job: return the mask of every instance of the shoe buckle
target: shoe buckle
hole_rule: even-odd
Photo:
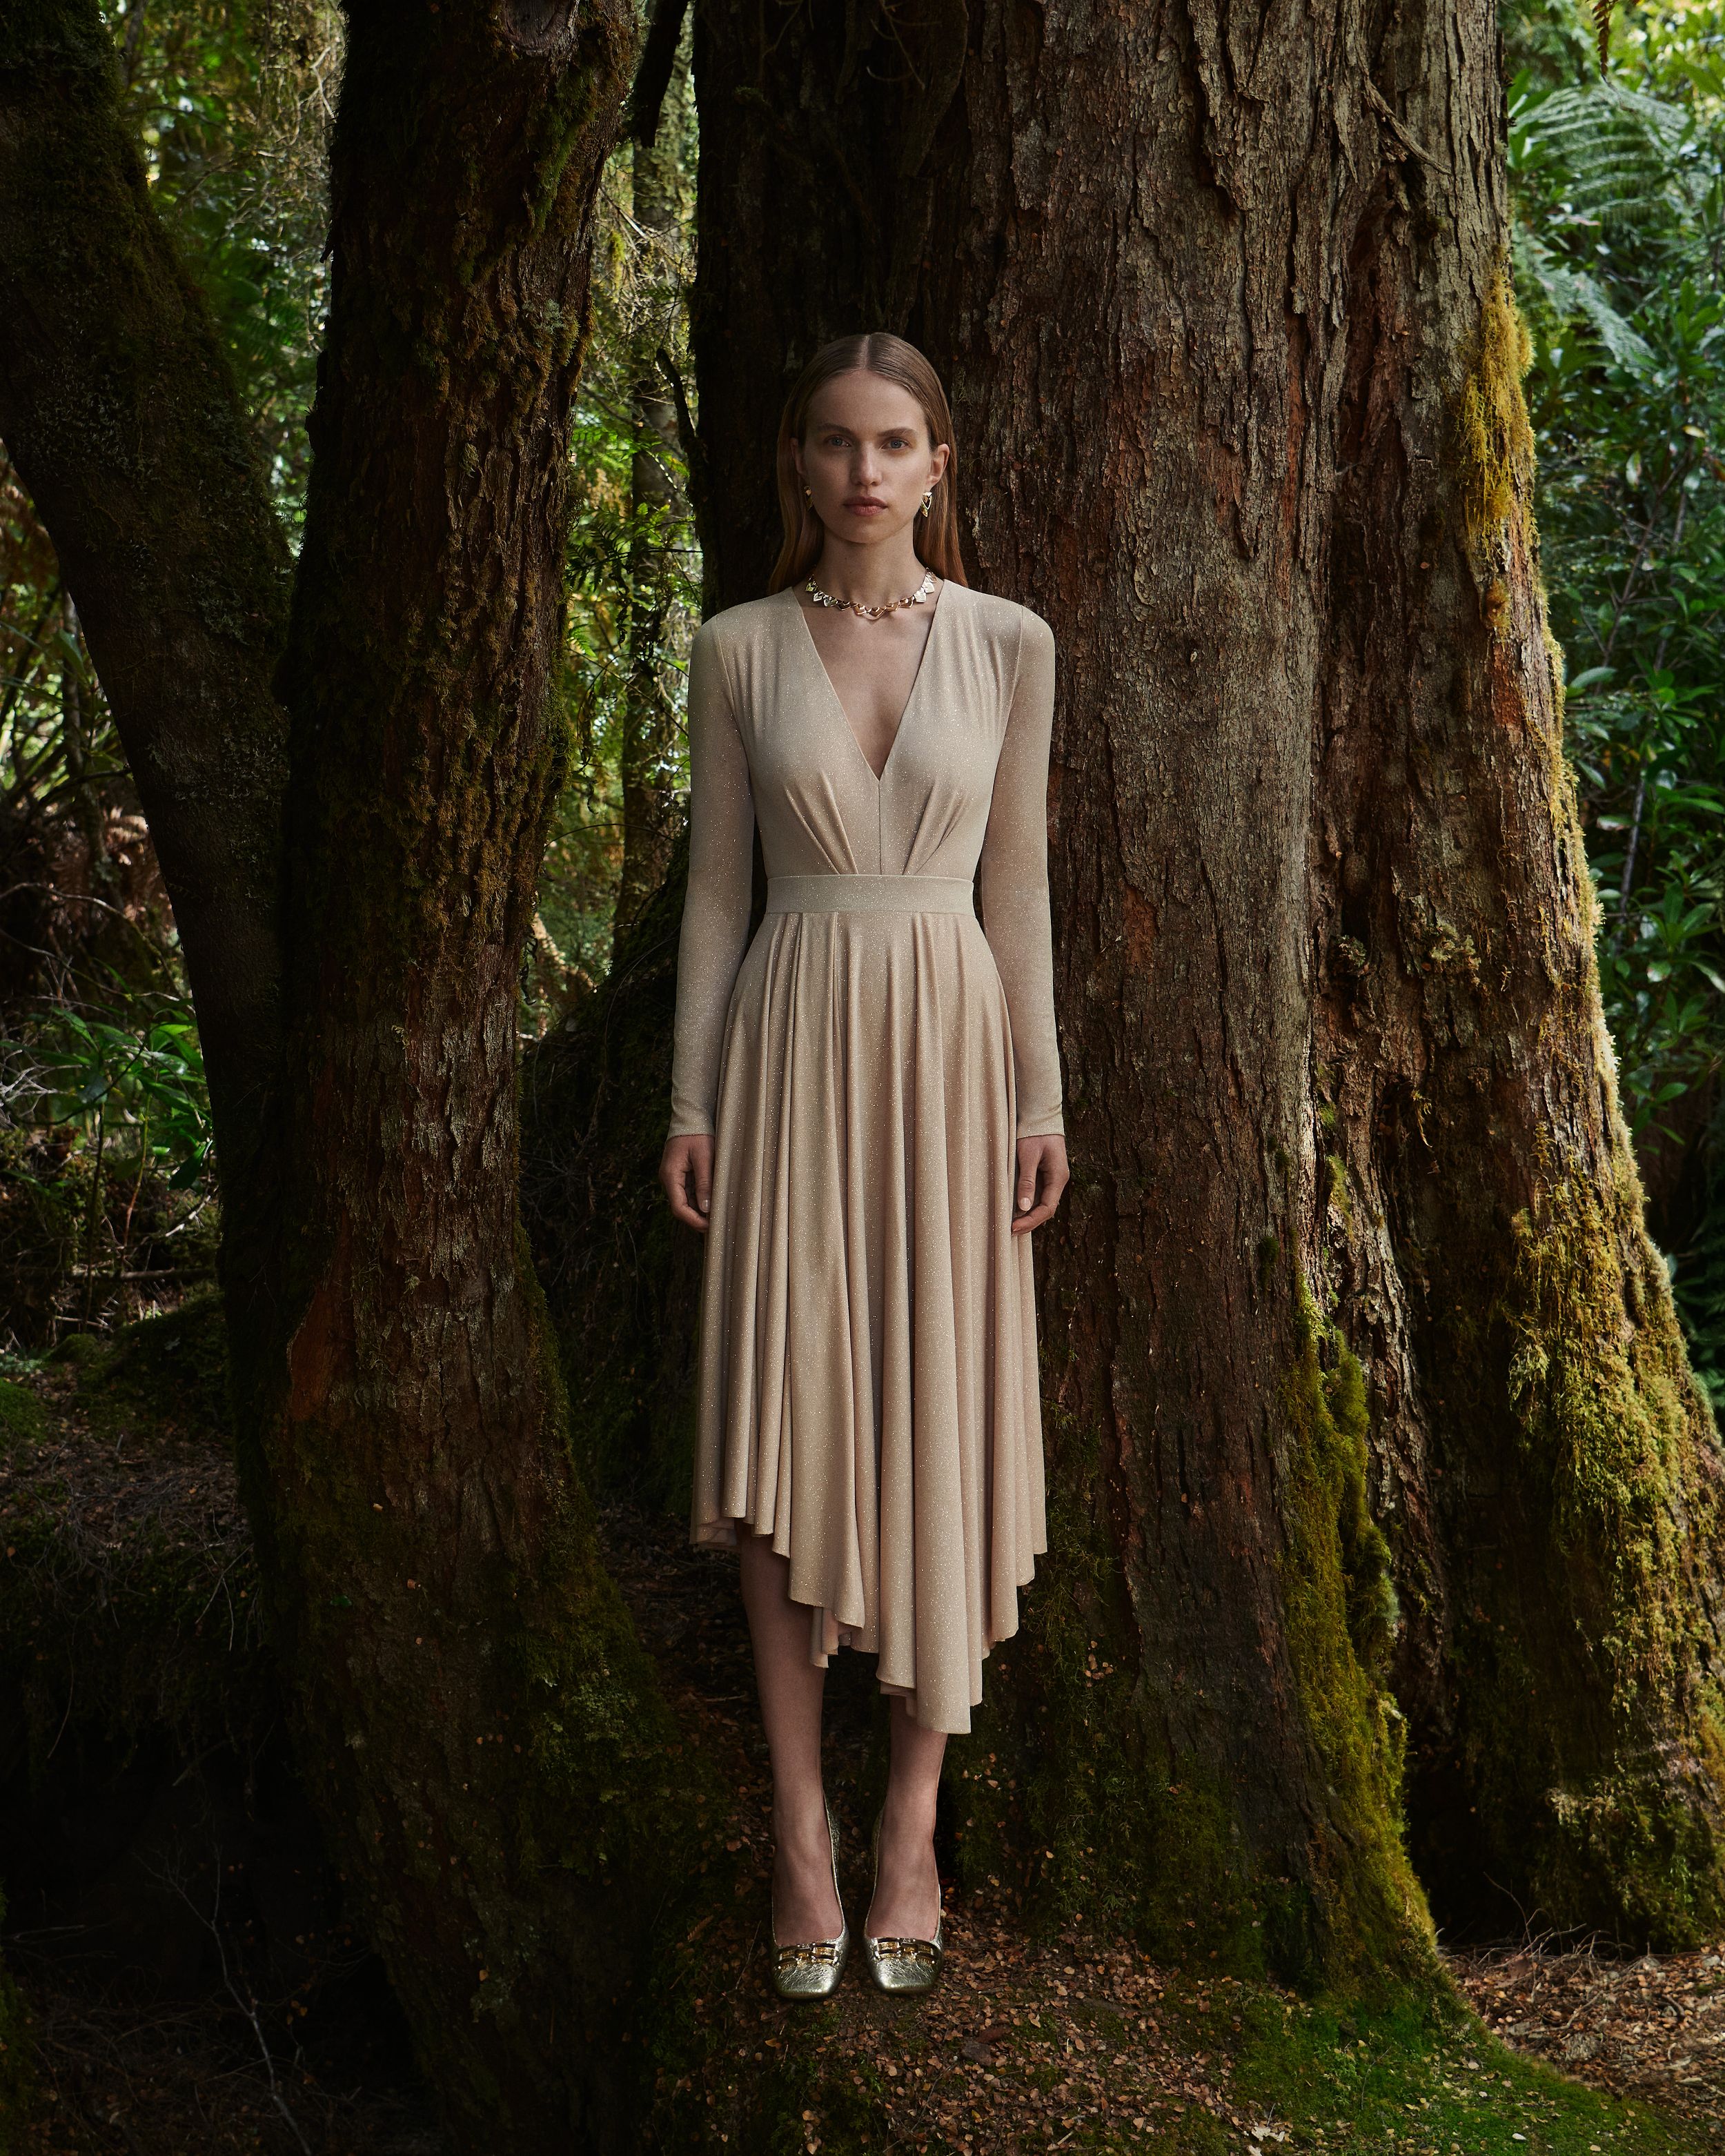
[[[917,1938],[885,1937],[870,1941],[871,1946],[878,1958],[914,1962],[931,1969],[937,1965],[937,1954],[932,1942]]]
[[[804,1966],[831,1966],[837,1963],[839,1943],[835,1941],[817,1941],[780,1946],[777,1948],[778,1967],[781,1971]]]

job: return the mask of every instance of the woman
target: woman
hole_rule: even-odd
[[[767,596],[711,617],[695,635],[690,662],[691,870],[680,952],[670,1132],[660,1172],[675,1215],[705,1235],[692,1541],[739,1548],[774,1790],[773,1970],[782,1996],[825,1997],[839,1983],[851,1937],[838,1892],[836,1824],[822,1794],[820,1722],[824,1667],[840,1645],[878,1655],[877,1681],[892,1698],[889,1791],[875,1829],[875,1887],[863,1936],[865,1966],[883,1990],[927,1990],[942,1964],[941,1895],[932,1840],[943,1745],[981,1699],[981,1661],[1017,1627],[1017,1594],[1046,1546],[1030,1233],[1052,1214],[1068,1178],[1053,1013],[1046,866],[1046,789],[1055,658],[1052,633],[1035,613],[966,586],[957,550],[950,413],[937,377],[913,346],[882,333],[839,339],[817,352],[787,400],[777,452],[786,539]],[[769,879],[766,917],[748,942],[755,817]]]

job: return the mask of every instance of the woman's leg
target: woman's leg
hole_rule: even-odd
[[[864,1925],[865,1937],[932,1938],[941,1908],[939,1884],[932,1845],[937,1793],[947,1733],[927,1729],[910,1718],[903,1697],[893,1696],[891,1708],[891,1768],[880,1834],[878,1887]]]
[[[825,1671],[809,1660],[810,1614],[788,1596],[789,1560],[772,1550],[770,1537],[744,1532],[739,1535],[742,1594],[751,1631],[762,1717],[773,1775],[774,1902],[777,1943],[786,1945],[836,1938],[844,1920],[832,1885],[831,1846],[825,1820],[821,1764],[821,1713]]]

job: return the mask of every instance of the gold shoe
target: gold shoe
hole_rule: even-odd
[[[829,1799],[825,1809],[832,1851],[833,1881],[841,1914],[841,1931],[837,1938],[780,1946],[777,1940],[775,1915],[772,1926],[774,1957],[773,1979],[778,1995],[788,1999],[818,1999],[829,1996],[838,1986],[848,1956],[850,1938],[839,1892],[837,1867],[838,1822]]]
[[[863,1938],[865,1965],[876,1988],[888,1994],[925,1994],[933,1987],[943,1964],[942,1915],[938,1913],[932,1940],[896,1937]],[[880,1838],[885,1805],[875,1820],[872,1839],[875,1889],[878,1886]]]

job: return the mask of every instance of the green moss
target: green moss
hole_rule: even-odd
[[[94,1424],[106,1429],[140,1418],[155,1428],[209,1440],[229,1450],[234,1422],[230,1399],[226,1329],[220,1293],[213,1288],[191,1296],[172,1313],[146,1318],[124,1327],[111,1343],[84,1358],[80,1374],[80,1403]]]
[[[784,2056],[758,2070],[742,2086],[736,2116],[738,2129],[729,2144],[766,2156],[803,2156],[814,2118],[819,2118],[821,2156],[875,2156],[894,2145],[891,2082],[871,2061],[864,2071],[853,2072],[845,2046],[835,2056],[828,2051],[812,2053],[807,2044],[813,2030],[806,2025],[798,2029]],[[816,2010],[836,2020],[836,2009]]]
[[[1284,1850],[1254,1851],[1244,1834],[1239,1793],[1196,1758],[1172,1756],[1153,1732],[1166,1724],[1140,1671],[1141,1639],[1105,1509],[1100,1440],[1056,1407],[1045,1405],[1050,1544],[1059,1554],[1022,1602],[1020,1633],[994,1650],[972,1737],[948,1746],[948,1780],[957,1798],[961,1879],[970,1889],[996,1882],[1021,1890],[1036,1928],[1070,1912],[1091,1927],[1129,1931],[1161,1959],[1343,1991],[1388,1983],[1427,1991],[1435,1981],[1431,1924],[1401,1841],[1404,1725],[1387,1683],[1398,1615],[1388,1547],[1367,1502],[1368,1411],[1362,1368],[1296,1278],[1295,1358],[1279,1389],[1282,1591],[1291,1676],[1314,1763],[1310,1871],[1297,1876]],[[1260,1277],[1277,1262],[1280,1242],[1269,1237],[1256,1255]]]
[[[1515,1422],[1522,1532],[1513,1573],[1481,1565],[1458,1639],[1482,1829],[1510,1860],[1505,1873],[1558,1924],[1604,1923],[1635,1941],[1686,1945],[1716,1933],[1725,1913],[1719,1809],[1725,1726],[1707,1598],[1696,1585],[1718,1545],[1717,1433],[1710,1405],[1689,1368],[1664,1265],[1642,1228],[1642,1197],[1630,1148],[1622,1142],[1601,1183],[1564,1176],[1513,1219],[1513,1262],[1491,1314]]]
[[[1381,2005],[1310,2004],[1261,1990],[1213,1987],[1188,2001],[1187,2029],[1194,2047],[1232,2053],[1235,2097],[1255,2117],[1271,2117],[1291,2128],[1293,2148],[1327,2144],[1332,2137],[1363,2156],[1384,2156],[1411,2148],[1467,2151],[1467,2156],[1584,2156],[1603,2148],[1615,2156],[1702,2156],[1716,2144],[1716,2129],[1664,2120],[1644,2106],[1604,2096],[1511,2051],[1487,2031],[1454,1994],[1442,1990]]]
[[[35,1396],[21,1385],[0,1379],[0,1457],[17,1445],[35,1442],[44,1432],[45,1422],[41,1406]]]
[[[1049,2097],[1070,2069],[1020,2049],[1019,2035],[1058,2046],[1066,2034],[1081,2034],[1103,2088],[1110,2087],[1110,2061],[1147,2051],[1159,2096],[1129,2133],[1122,2121],[1139,2107],[1115,2105],[1113,2126],[1092,2114],[1066,2144],[1097,2156],[1128,2148],[1157,2156],[1233,2156],[1241,2149],[1345,2148],[1370,2156],[1464,2151],[1474,2156],[1711,2156],[1717,2135],[1712,2123],[1687,2125],[1580,2085],[1502,2045],[1445,1984],[1380,2002],[1312,2000],[1206,1969],[1162,1973],[1147,2031],[1140,2005],[1119,2013],[1098,2002],[1061,2000],[996,2039],[993,2072],[1009,2087]],[[715,2156],[735,2149],[796,2156],[816,2143],[824,2156],[865,2156],[901,2145],[946,2156],[996,2144],[973,2124],[952,2138],[910,2127],[906,2093],[950,2070],[949,2030],[931,2042],[915,2012],[880,2019],[843,1993],[834,2003],[779,2019],[762,2056],[761,2022],[751,2013],[656,2120],[659,2145]],[[1226,2096],[1231,2122],[1191,2100],[1183,2061],[1204,2059],[1204,2080]],[[1040,2134],[1060,2135],[1045,2115]]]
[[[1503,1313],[1515,1343],[1507,1377],[1528,1462],[1549,1492],[1553,1533],[1568,1554],[1588,1563],[1625,1615],[1624,1627],[1604,1644],[1615,1666],[1618,1704],[1652,1671],[1669,1665],[1675,1646],[1668,1587],[1681,1561],[1688,1525],[1671,1502],[1684,1469],[1694,1467],[1692,1420],[1717,1440],[1707,1403],[1688,1372],[1662,1264],[1650,1244],[1633,1232],[1641,1199],[1631,1158],[1620,1151],[1609,1199],[1579,1176],[1558,1183],[1536,1215],[1526,1208],[1515,1215],[1516,1267]]]
[[[1529,332],[1517,307],[1506,254],[1494,267],[1481,307],[1472,358],[1460,397],[1458,429],[1465,528],[1477,578],[1487,590],[1501,583],[1502,549],[1524,544],[1530,536],[1535,444],[1521,382],[1532,361]],[[1486,611],[1494,628],[1501,625],[1489,603]]]
[[[1348,1987],[1387,1970],[1399,1977],[1430,1974],[1434,1940],[1424,1900],[1406,1856],[1400,1830],[1405,1726],[1387,1686],[1387,1667],[1397,1620],[1388,1543],[1370,1515],[1366,1485],[1369,1414],[1361,1364],[1317,1310],[1302,1277],[1295,1281],[1296,1358],[1281,1391],[1286,1444],[1282,1508],[1286,1537],[1281,1568],[1288,1651],[1303,1718],[1335,1807],[1314,1825],[1319,1855],[1317,1885],[1327,1981]]]
[[[1045,1403],[1050,1548],[1060,1553],[1022,1599],[1019,1633],[993,1650],[971,1736],[948,1743],[947,1778],[955,1799],[961,1881],[968,1890],[1007,1881],[1021,1890],[1030,1928],[1045,1935],[1069,1912],[1081,1912],[1086,1924],[1129,1931],[1166,1959],[1216,1956],[1219,1966],[1254,1974],[1282,1964],[1284,1940],[1304,1933],[1300,1894],[1282,1878],[1258,1875],[1242,1860],[1232,1797],[1193,1758],[1173,1759],[1151,1737],[1145,1702],[1137,1694],[1133,1623],[1117,1555],[1091,1502],[1101,1480],[1099,1439],[1058,1408]]]

